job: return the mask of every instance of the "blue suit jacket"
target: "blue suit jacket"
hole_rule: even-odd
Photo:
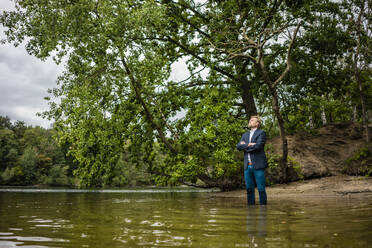
[[[264,148],[266,140],[266,134],[263,130],[259,129],[256,129],[251,140],[251,142],[249,142],[250,131],[247,132],[243,134],[241,139],[239,143],[237,145],[237,149],[243,151],[244,151],[244,169],[246,170],[248,166],[248,153],[250,153],[250,157],[253,165],[255,169],[264,169],[268,167],[266,156],[264,150]],[[255,145],[248,147],[248,143],[256,143]],[[240,144],[242,140],[246,143],[244,144]]]

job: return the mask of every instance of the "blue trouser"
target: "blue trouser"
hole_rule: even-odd
[[[246,186],[247,192],[248,204],[254,204],[255,200],[254,194],[255,188],[254,179],[255,179],[259,193],[260,204],[266,204],[267,202],[267,198],[265,188],[265,170],[263,169],[256,169],[251,165],[249,165],[245,171],[244,169],[244,175]]]

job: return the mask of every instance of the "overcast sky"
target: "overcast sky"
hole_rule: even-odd
[[[48,95],[47,88],[55,88],[57,76],[63,71],[63,66],[57,66],[51,59],[44,62],[32,56],[28,55],[23,44],[16,48],[10,44],[0,45],[0,116],[7,116],[13,121],[19,120],[24,121],[27,125],[42,126],[46,128],[50,126],[50,122],[40,117],[36,116],[36,113],[44,111],[48,109],[47,102],[42,98]],[[13,9],[14,4],[9,0],[0,0],[0,11],[9,10]],[[0,38],[4,38],[4,30],[0,25]]]
[[[0,44],[0,116],[7,116],[13,121],[19,120],[24,121],[27,125],[40,126],[46,128],[50,127],[51,122],[35,115],[38,112],[42,112],[49,109],[47,103],[43,98],[48,95],[47,89],[56,87],[56,80],[63,70],[63,65],[57,65],[50,59],[44,62],[34,57],[27,54],[24,45],[16,47],[9,44],[4,45]],[[184,63],[178,63],[174,68],[172,75],[172,79],[177,79],[181,80],[189,76]],[[14,6],[13,2],[9,0],[0,0],[0,12],[4,11],[13,10]],[[0,25],[0,39],[5,37],[4,30]]]

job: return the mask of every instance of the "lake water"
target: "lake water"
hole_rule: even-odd
[[[79,191],[75,190],[14,190],[0,189],[0,247],[174,247],[319,247],[372,247],[372,198],[337,198],[296,201],[269,199],[269,205],[263,207],[258,205],[247,207],[245,198],[229,198],[215,197],[215,193],[205,192],[193,192],[189,190],[179,190],[175,193],[168,190]]]

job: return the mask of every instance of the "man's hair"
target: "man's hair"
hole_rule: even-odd
[[[259,128],[261,126],[262,122],[261,118],[257,115],[249,117],[252,118],[256,118],[258,123],[259,123]]]

